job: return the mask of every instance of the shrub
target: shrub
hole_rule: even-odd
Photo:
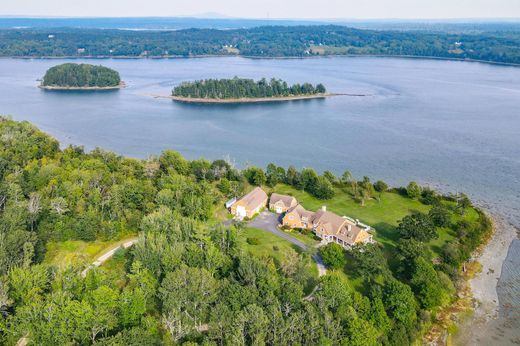
[[[341,246],[335,243],[331,243],[324,246],[319,249],[320,256],[322,257],[323,261],[327,267],[334,269],[340,269],[345,265],[346,261],[344,250]]]
[[[413,199],[418,198],[421,194],[421,187],[415,182],[413,181],[409,183],[406,189],[408,197]]]
[[[259,239],[254,237],[250,238],[247,238],[246,240],[249,245],[259,245],[261,243]]]
[[[378,180],[374,185],[374,189],[378,192],[384,192],[388,189],[388,185],[383,181],[382,180]]]

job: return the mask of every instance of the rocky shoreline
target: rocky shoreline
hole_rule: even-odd
[[[518,254],[512,253],[512,249],[520,253],[520,244],[518,238],[519,230],[503,217],[491,213],[487,214],[493,219],[494,233],[488,244],[473,258],[481,264],[481,271],[473,278],[469,282],[473,299],[473,314],[459,325],[460,329],[455,338],[456,344],[469,345],[507,345],[520,344],[520,329],[514,326],[519,323],[510,312],[518,309],[519,302],[504,300],[504,296],[498,294],[498,290],[503,286],[508,290],[510,297],[514,297],[518,292],[519,287],[517,282],[520,274],[520,266],[511,265],[514,261],[519,262]]]
[[[155,96],[161,98],[167,98],[178,102],[191,103],[218,104],[225,104],[248,103],[255,103],[278,102],[299,100],[316,99],[321,99],[339,95],[337,94],[328,93],[324,94],[306,95],[296,96],[276,97],[254,98],[236,98],[224,99],[202,98],[196,98],[176,96]]]
[[[42,84],[41,83],[38,87],[41,89],[46,90],[62,90],[67,91],[65,90],[72,91],[96,91],[111,90],[115,90],[125,88],[128,86],[123,82],[120,83],[120,84],[116,86],[98,87],[83,87],[61,86],[46,86]]]

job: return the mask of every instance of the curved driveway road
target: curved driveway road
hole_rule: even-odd
[[[267,211],[263,211],[265,212],[260,213],[256,218],[248,223],[248,226],[259,229],[264,230],[282,238],[286,240],[305,251],[309,251],[309,247],[306,244],[299,240],[280,230],[278,226],[280,223],[280,217],[282,216]],[[326,274],[326,268],[321,258],[317,253],[312,256],[318,267],[318,272],[320,277]]]

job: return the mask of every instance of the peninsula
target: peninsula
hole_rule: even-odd
[[[105,90],[118,89],[126,86],[121,80],[119,73],[112,69],[102,66],[96,66],[88,64],[83,64],[65,63],[51,68],[47,71],[40,86],[41,89],[56,90]]]
[[[200,103],[244,103],[286,101],[327,97],[333,95],[328,92],[323,84],[313,85],[309,83],[289,85],[287,82],[274,78],[268,81],[264,78],[258,81],[236,77],[232,79],[212,79],[200,80],[192,82],[184,82],[174,88],[171,97],[174,101]]]

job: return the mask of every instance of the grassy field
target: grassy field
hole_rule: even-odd
[[[72,265],[81,265],[91,263],[99,256],[113,248],[129,240],[131,238],[114,241],[99,241],[89,242],[72,240],[61,242],[49,242],[47,245],[47,250],[44,263],[55,265],[60,267],[64,267]]]
[[[252,228],[245,228],[240,232],[239,240],[241,247],[252,255],[262,258],[269,257],[273,258],[276,264],[280,263],[284,260],[286,253],[292,249],[301,254],[302,250],[285,240],[275,235],[263,230]],[[306,260],[308,272],[311,279],[306,288],[306,293],[310,292],[314,286],[318,276],[318,272],[317,267],[313,260],[308,256]],[[254,238],[258,239],[259,243],[258,245],[252,245],[247,243],[247,238]]]
[[[240,232],[239,241],[243,249],[244,249],[253,255],[259,257],[272,257],[277,263],[283,261],[286,252],[291,249],[301,253],[301,250],[297,247],[283,239],[275,235],[263,230],[252,228],[246,228]],[[252,245],[247,243],[247,238],[255,238],[259,240],[259,245]]]
[[[348,216],[359,220],[364,223],[373,227],[377,231],[374,235],[375,240],[384,245],[387,251],[394,247],[399,237],[396,228],[400,220],[414,211],[428,212],[430,206],[425,205],[420,202],[393,192],[386,192],[381,195],[379,201],[374,199],[367,201],[364,206],[354,200],[348,192],[342,189],[336,188],[336,195],[330,200],[321,201],[317,199],[306,192],[300,191],[291,186],[283,184],[279,184],[272,190],[278,193],[291,195],[295,197],[306,209],[314,211],[324,206],[330,211],[342,216]],[[438,229],[439,238],[434,240],[429,243],[431,249],[437,256],[440,252],[441,248],[445,243],[454,239],[456,235],[452,230],[445,228]],[[464,219],[471,222],[478,220],[478,214],[474,209],[469,208],[464,216],[455,214],[452,221],[456,222]],[[453,209],[456,205],[452,202],[443,202]]]
[[[385,245],[393,246],[398,238],[396,231],[396,227],[400,219],[414,211],[428,212],[429,207],[424,205],[417,200],[413,200],[395,193],[386,192],[381,195],[380,201],[372,200],[367,201],[364,206],[354,200],[347,192],[337,188],[334,199],[322,201],[315,198],[306,192],[300,191],[288,185],[278,184],[274,190],[278,193],[292,195],[307,209],[313,211],[317,210],[323,206],[326,206],[328,210],[342,216],[347,216],[358,219],[362,222],[371,226],[376,229],[375,239]]]

